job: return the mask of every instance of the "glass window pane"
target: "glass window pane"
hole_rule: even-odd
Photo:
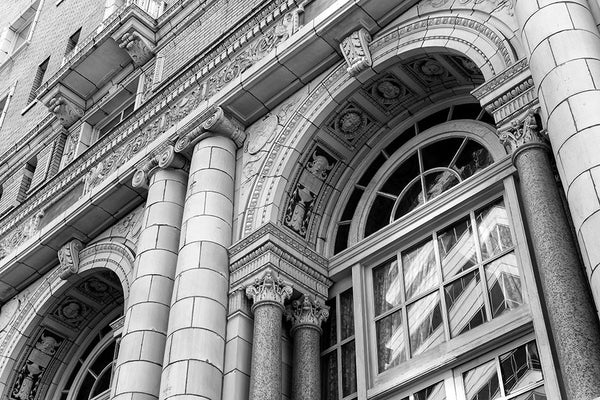
[[[440,382],[437,384],[433,385],[418,392],[414,394],[414,400],[445,400],[446,398],[444,382]]]
[[[352,342],[347,343],[342,346],[342,371],[341,369],[342,377],[342,393],[343,397],[344,397],[356,392],[357,388],[356,377],[356,362],[355,345],[354,341],[350,341]]]
[[[438,141],[426,146],[421,150],[422,154],[424,169],[426,171],[432,168],[441,167],[448,167],[456,154],[464,139],[464,137],[459,138],[450,138]]]
[[[337,331],[336,310],[336,303],[335,298],[326,301],[326,305],[330,307],[329,312],[329,316],[327,320],[323,323],[323,332],[321,336],[321,348],[326,349],[337,343],[337,336],[336,329]]]
[[[337,351],[333,351],[322,357],[322,362],[321,371],[322,375],[321,379],[322,393],[323,400],[338,400],[339,396],[338,393],[338,384]]]
[[[500,398],[501,394],[499,384],[496,367],[494,360],[468,371],[464,375],[464,383],[466,396],[467,400],[491,400]]]
[[[340,294],[340,305],[341,339],[342,340],[354,335],[353,305],[353,294],[352,289],[350,289]]]
[[[382,372],[397,365],[406,359],[404,331],[403,330],[401,313],[398,311],[376,322],[377,355],[378,359],[378,371]]]
[[[426,199],[430,200],[440,195],[449,189],[455,186],[460,182],[458,178],[455,173],[448,171],[440,171],[436,172],[433,172],[425,175]]]
[[[377,195],[367,218],[365,229],[365,237],[369,236],[380,229],[390,224],[390,218],[395,201],[387,197]]]
[[[537,388],[532,391],[522,394],[513,398],[515,400],[547,400],[547,399],[544,386],[540,386],[542,387]]]
[[[483,293],[479,271],[476,270],[456,280],[449,285],[445,287],[445,296],[450,326],[451,336],[454,337],[482,324],[486,321],[486,314]]]
[[[493,159],[490,154],[485,148],[475,141],[469,140],[457,159],[454,169],[458,172],[462,179],[465,179],[473,175],[493,163]]]
[[[419,354],[428,349],[444,341],[444,334],[442,321],[442,314],[440,302],[439,293],[436,292],[416,302],[408,307],[408,319],[410,338],[410,343],[413,356]]]
[[[373,269],[373,281],[375,313],[376,316],[400,304],[401,300],[401,285],[398,270],[398,264],[396,259],[388,261],[377,268]]]
[[[477,263],[473,234],[470,219],[466,218],[452,225],[438,233],[438,245],[442,262],[444,279],[448,279],[459,273],[468,269]]]
[[[424,203],[424,196],[422,192],[422,187],[420,179],[418,179],[410,185],[408,189],[404,192],[399,200],[395,214],[393,219],[397,219],[408,213]]]
[[[433,242],[431,240],[407,251],[402,253],[402,260],[407,300],[421,294],[434,287],[439,283],[439,279],[436,267],[434,248]]]
[[[510,351],[500,356],[500,362],[502,378],[506,394],[511,394],[514,392],[543,380],[541,365],[537,348],[535,342],[531,342]]]
[[[420,171],[417,153],[415,153],[400,165],[387,180],[381,188],[380,191],[398,196],[406,186],[409,183],[420,174]]]
[[[478,211],[476,215],[481,246],[482,255],[484,259],[489,258],[506,250],[513,246],[507,213],[503,201],[491,205],[482,210]]]
[[[512,310],[517,308],[523,304],[522,287],[516,260],[514,253],[509,253],[486,266],[485,269],[487,280],[493,317],[497,317],[507,310]]]

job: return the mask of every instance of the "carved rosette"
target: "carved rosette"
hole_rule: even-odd
[[[348,66],[347,70],[350,76],[355,76],[372,65],[372,59],[368,46],[372,39],[370,34],[365,28],[361,28],[347,37],[339,44]]]
[[[511,126],[506,129],[499,132],[499,139],[504,146],[508,153],[513,155],[513,162],[516,155],[522,150],[527,147],[534,146],[549,148],[545,130],[541,129],[540,117],[538,113],[539,109],[532,109],[527,112],[525,116],[511,122]]]
[[[182,169],[185,165],[185,159],[180,155],[176,153],[174,146],[170,145],[165,148],[161,153],[152,157],[145,163],[141,167],[136,170],[132,179],[132,185],[135,187],[139,187],[148,188],[150,178],[154,172],[155,172],[159,169],[165,169],[169,168]]]
[[[79,119],[83,116],[84,112],[83,109],[75,104],[67,98],[62,95],[63,94],[58,93],[47,102],[46,106],[48,107],[49,111],[53,113],[63,126],[63,127],[68,128]]]
[[[135,30],[122,35],[120,39],[119,47],[123,48],[129,55],[132,59],[135,66],[139,66],[144,64],[151,59],[154,53],[154,47],[137,32]]]
[[[291,334],[293,334],[298,328],[306,328],[315,329],[322,333],[321,325],[329,316],[329,307],[324,305],[317,299],[311,299],[308,295],[304,295],[301,299],[293,301],[291,305],[286,308],[286,318],[292,322]]]
[[[193,146],[204,138],[214,134],[224,136],[232,139],[238,148],[242,147],[246,137],[246,135],[243,129],[231,119],[227,117],[221,107],[217,107],[212,115],[203,122],[200,127],[194,129],[177,140],[174,147],[175,152],[180,153]]]
[[[253,300],[252,311],[259,305],[270,304],[276,305],[282,309],[284,308],[284,302],[291,297],[293,291],[292,287],[286,284],[281,277],[275,277],[272,270],[267,270],[262,278],[256,278],[254,283],[246,288],[246,296]]]
[[[79,253],[83,247],[82,242],[76,239],[73,239],[58,250],[58,257],[60,265],[61,271],[59,275],[61,279],[66,280],[71,276],[77,273],[79,269]]]

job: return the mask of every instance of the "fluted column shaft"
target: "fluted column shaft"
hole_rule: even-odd
[[[252,309],[254,316],[253,340],[249,395],[249,400],[281,400],[282,387],[281,370],[282,357],[281,353],[282,347],[281,337],[282,321],[285,300],[289,298],[292,293],[292,288],[288,286],[279,278],[274,277],[273,272],[267,271],[262,279],[256,279],[255,283],[247,288],[246,293],[254,302]]]
[[[221,399],[226,331],[226,318],[229,284],[229,263],[227,249],[231,245],[232,229],[235,162],[236,146],[230,138],[223,136],[211,136],[201,140],[193,147],[188,186],[184,208],[179,251],[171,307],[160,394],[160,399],[183,398]]]
[[[513,150],[513,161],[519,173],[522,200],[533,249],[545,307],[567,398],[575,400],[590,400],[600,395],[600,329],[583,268],[580,264],[576,248],[553,174],[548,152],[550,147],[543,143],[534,114],[530,113],[521,126],[517,126],[509,135],[500,135],[505,143],[509,143]]]
[[[142,399],[158,398],[169,313],[174,278],[187,177],[187,173],[179,169],[166,168],[156,170],[150,177],[146,204],[140,236],[138,242],[134,267],[134,276],[130,291],[114,378],[112,399]]]
[[[313,300],[305,294],[302,299],[294,301],[286,311],[287,318],[292,321],[291,333],[293,337],[292,382],[292,400],[320,400],[321,396],[320,351],[320,337],[322,333],[321,323],[327,319],[329,315],[328,307],[322,305],[317,300]]]

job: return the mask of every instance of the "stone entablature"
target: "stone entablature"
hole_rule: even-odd
[[[230,247],[230,294],[251,284],[256,277],[261,275],[267,269],[271,269],[280,275],[296,289],[304,293],[308,293],[323,301],[327,298],[329,286],[333,283],[328,279],[328,261],[306,245],[278,226],[268,223],[247,237]]]

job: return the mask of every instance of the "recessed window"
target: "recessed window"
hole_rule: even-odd
[[[115,128],[115,127],[133,113],[134,109],[134,99],[130,98],[126,103],[122,109],[116,111],[112,114],[105,120],[99,124],[100,126],[98,129],[98,139],[102,138]]]
[[[37,91],[43,82],[44,76],[47,70],[50,58],[49,57],[39,65],[34,78],[28,100],[28,104],[32,103],[36,99]]]
[[[68,40],[63,59],[63,64],[75,53],[76,53],[78,49],[78,45],[80,37],[81,32],[81,28],[79,28],[76,32],[71,35]]]
[[[0,63],[4,62],[9,57],[21,49],[24,45],[30,41],[33,33],[39,11],[40,0],[34,2],[14,21],[2,32],[2,36],[0,42]]]
[[[6,94],[2,97],[0,97],[0,127],[1,129],[8,110],[8,106],[11,98],[14,87],[12,88],[11,88],[10,92]]]

